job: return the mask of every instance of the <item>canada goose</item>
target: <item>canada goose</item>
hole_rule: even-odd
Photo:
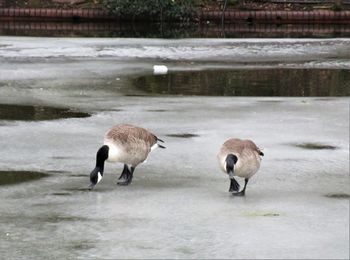
[[[145,129],[127,124],[118,124],[109,129],[104,138],[104,144],[98,151],[96,155],[96,166],[90,174],[90,179],[91,183],[89,187],[92,190],[96,184],[100,182],[103,176],[104,168],[104,163],[107,159],[108,162],[117,162],[124,163],[124,168],[119,178],[120,182],[116,183],[119,185],[129,185],[131,182],[133,177],[133,173],[137,165],[145,161],[150,151],[157,147],[166,148],[157,142],[164,142]]]
[[[244,196],[247,184],[250,178],[259,170],[261,158],[260,156],[264,156],[263,152],[250,140],[244,140],[233,138],[226,141],[222,146],[217,156],[220,166],[223,171],[228,174],[231,181],[229,191],[234,195],[240,196]],[[241,177],[245,179],[245,184],[243,189],[239,192],[240,184],[235,180],[234,176]]]

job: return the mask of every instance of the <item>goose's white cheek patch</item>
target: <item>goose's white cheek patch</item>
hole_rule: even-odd
[[[102,180],[102,176],[100,172],[98,172],[98,176],[97,183],[96,184],[100,182]]]

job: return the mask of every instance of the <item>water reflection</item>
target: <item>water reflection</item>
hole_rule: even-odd
[[[256,70],[225,70],[185,72],[175,72],[167,75],[147,76],[140,77],[134,80],[135,86],[139,89],[154,94],[196,95],[221,96],[346,96],[350,95],[350,70],[318,69],[258,69]]]

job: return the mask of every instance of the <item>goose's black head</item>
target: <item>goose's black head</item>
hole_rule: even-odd
[[[108,158],[109,147],[107,145],[103,145],[98,151],[96,155],[96,165],[92,172],[90,174],[90,179],[91,185],[90,183],[89,189],[93,189],[95,185],[101,181],[103,176],[104,167],[104,163]]]
[[[226,158],[226,172],[231,176],[229,177],[233,176],[234,170],[234,166],[237,162],[238,161],[238,157],[236,155],[232,154],[228,154]]]

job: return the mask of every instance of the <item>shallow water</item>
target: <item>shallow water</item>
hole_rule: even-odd
[[[0,185],[8,185],[17,184],[23,182],[32,181],[37,180],[41,178],[47,177],[50,175],[49,174],[42,172],[19,171],[18,171],[0,171]]]
[[[34,121],[49,120],[53,120],[63,118],[81,118],[91,116],[87,113],[75,111],[68,108],[61,108],[44,106],[30,105],[3,104],[0,104],[0,120],[17,120]]]
[[[21,259],[155,258],[349,258],[349,104],[347,80],[350,67],[349,39],[260,41],[256,40],[196,40],[154,41],[139,39],[118,40],[114,39],[44,39],[0,37],[0,104],[31,105],[68,108],[90,114],[90,117],[32,121],[0,120],[0,171],[31,171],[48,173],[49,177],[0,187],[0,249],[2,258]],[[296,79],[308,74],[307,81],[325,74],[325,78],[320,82],[322,91],[308,93],[327,93],[319,96],[298,94],[294,97],[277,96],[271,97],[223,96],[219,90],[211,96],[197,96],[203,86],[214,86],[196,79],[189,86],[200,88],[196,93],[180,93],[153,91],[163,87],[163,83],[151,83],[143,88],[136,84],[140,78],[152,78],[153,64],[167,64],[172,77],[181,78],[180,84],[172,83],[174,88],[187,84],[181,75],[194,75],[191,71],[207,71],[210,79],[215,78],[215,72],[220,75],[217,88],[222,89],[221,84],[230,84],[227,76],[240,70],[251,87],[257,79],[247,77],[247,68],[258,75],[265,75],[265,68],[284,72],[269,75],[267,81],[277,87],[287,73],[296,73]],[[112,124],[126,122],[142,126],[152,131],[165,142],[166,149],[154,150],[145,164],[136,168],[132,185],[125,187],[116,186],[116,182],[122,170],[122,165],[106,164],[105,177],[93,192],[88,191],[89,174],[95,164],[95,153],[101,144],[105,132]],[[232,197],[228,192],[229,180],[219,169],[216,158],[220,145],[231,136],[253,139],[264,151],[261,169],[248,183],[246,198]],[[290,83],[284,93],[302,93]],[[222,62],[214,53],[231,56]],[[336,82],[328,87],[323,82]],[[233,57],[243,50],[239,59]]]

